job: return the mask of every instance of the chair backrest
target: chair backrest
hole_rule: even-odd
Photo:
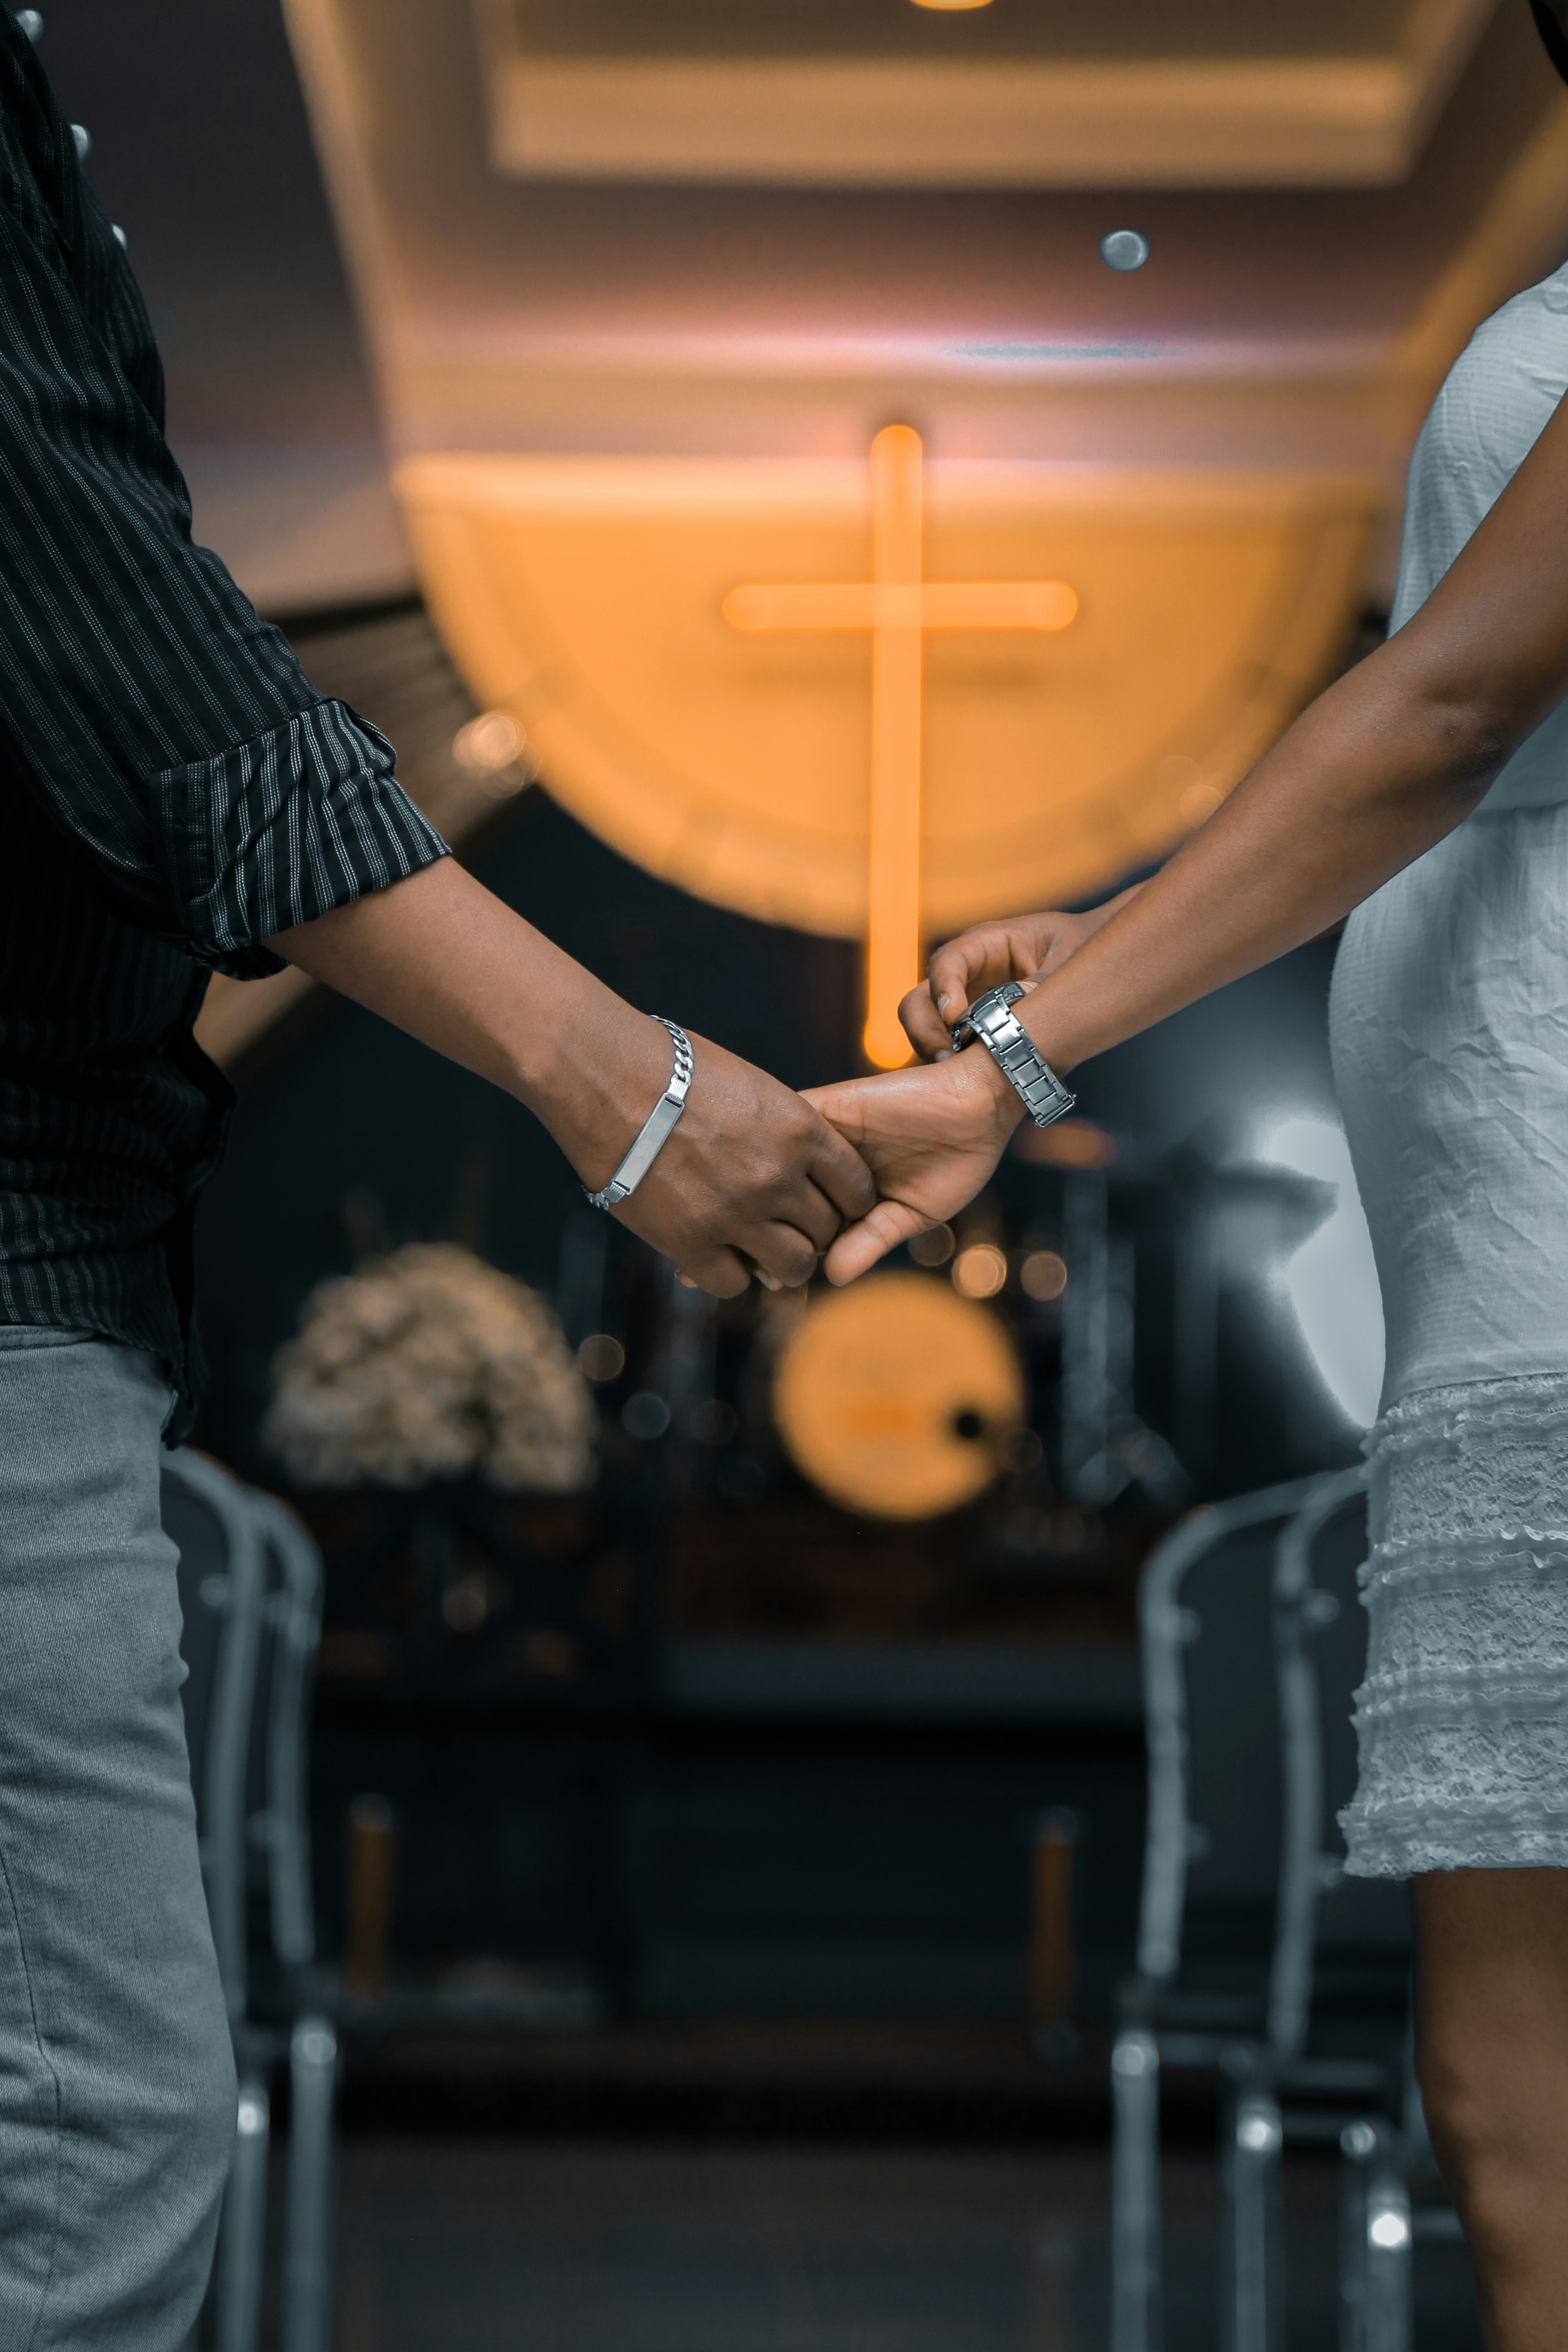
[[[1288,2058],[1310,2045],[1353,2055],[1391,2054],[1405,2031],[1413,1930],[1408,1893],[1404,1882],[1348,1877],[1338,1814],[1353,1795],[1358,1770],[1352,1698],[1365,1673],[1368,1626],[1359,1584],[1368,1549],[1364,1474],[1358,1469],[1327,1477],[1278,1540],[1274,1578],[1286,1814],[1276,1960],[1270,2003],[1269,2041],[1277,2054]]]
[[[310,1702],[321,1622],[321,1561],[313,1539],[293,1514],[266,1495],[250,1490],[245,1499],[257,1526],[263,1574],[255,1698],[249,1731],[245,1799],[252,1971],[263,1953],[289,1970],[309,1966],[314,1956],[308,1791],[308,1754]]]
[[[246,2002],[246,1775],[263,1577],[259,1532],[242,1487],[216,1465],[186,1449],[163,1456],[161,1500],[163,1527],[179,1549],[178,1584],[183,1620],[181,1652],[189,1671],[182,1692],[202,1866],[214,1941],[229,2015],[242,2017]]]
[[[1139,1975],[1154,1985],[1179,1988],[1206,2004],[1215,2031],[1260,2032],[1265,2022],[1283,1832],[1272,1584],[1276,1540],[1319,1484],[1307,1478],[1193,1512],[1156,1549],[1143,1571],[1140,1610],[1149,1769],[1149,1801],[1138,1954]]]

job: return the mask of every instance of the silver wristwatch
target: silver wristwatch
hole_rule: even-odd
[[[671,1075],[665,1090],[608,1183],[598,1192],[584,1190],[590,1205],[607,1210],[628,1197],[647,1171],[681,1116],[694,1070],[694,1058],[690,1042],[682,1029],[663,1016],[651,1016],[668,1032],[675,1046]]]
[[[1011,1009],[1026,992],[1019,983],[1011,981],[985,992],[950,1031],[955,1050],[977,1038],[990,1051],[1037,1126],[1046,1127],[1073,1109],[1078,1099],[1053,1073]]]

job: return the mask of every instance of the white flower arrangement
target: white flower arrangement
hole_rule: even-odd
[[[300,1335],[279,1350],[263,1438],[300,1485],[327,1486],[375,1483],[407,1488],[475,1471],[498,1488],[557,1493],[579,1490],[592,1479],[595,1413],[585,1381],[551,1307],[539,1295],[453,1244],[410,1244],[352,1275],[319,1284],[304,1303]]]

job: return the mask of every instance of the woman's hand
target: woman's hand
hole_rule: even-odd
[[[841,1232],[827,1249],[823,1270],[833,1284],[846,1284],[865,1272],[894,1247],[956,1213],[984,1187],[1022,1113],[1019,1100],[987,1051],[975,1046],[932,1066],[846,1081],[808,1091],[805,1097],[858,1152],[874,1176],[879,1196],[875,1208]]]
[[[952,1052],[950,1028],[982,993],[1010,980],[1030,987],[1066,962],[1142,886],[1136,886],[1099,907],[1082,913],[1048,911],[1003,918],[973,927],[939,949],[931,958],[928,981],[904,997],[900,1008],[900,1021],[917,1053],[926,1061],[943,1059]]]

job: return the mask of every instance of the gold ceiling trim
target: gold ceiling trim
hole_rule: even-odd
[[[476,0],[486,60],[490,159],[500,172],[534,178],[637,179],[838,185],[1002,185],[1053,188],[1390,185],[1406,177],[1496,0],[1415,0],[1395,47],[1365,56],[983,60],[770,56],[653,58],[529,53],[512,0]]]
[[[390,439],[405,452],[458,446],[452,421],[460,411],[468,447],[551,446],[563,410],[585,424],[587,446],[601,417],[605,446],[623,446],[625,401],[635,400],[651,446],[721,447],[809,411],[812,436],[841,438],[848,402],[873,394],[882,415],[922,410],[939,395],[977,450],[1008,445],[1026,410],[1034,446],[1097,454],[1113,408],[1121,446],[1134,439],[1155,457],[1179,457],[1205,438],[1186,420],[1200,406],[1217,422],[1211,444],[1267,463],[1287,457],[1389,467],[1392,489],[1423,405],[1478,322],[1552,262],[1568,230],[1568,93],[1560,99],[1500,182],[1470,234],[1403,334],[1352,339],[1326,352],[1314,341],[1242,352],[1205,349],[1083,356],[1058,369],[1004,365],[970,354],[814,350],[803,360],[754,344],[744,352],[643,347],[643,340],[509,331],[508,320],[490,320],[483,336],[451,336],[450,322],[426,318],[404,270],[382,175],[392,167],[378,154],[374,99],[343,0],[283,0],[285,16],[341,237],[351,267],[383,388]],[[1489,8],[1490,0],[1422,0],[1407,38],[1426,63],[1419,135]]]

